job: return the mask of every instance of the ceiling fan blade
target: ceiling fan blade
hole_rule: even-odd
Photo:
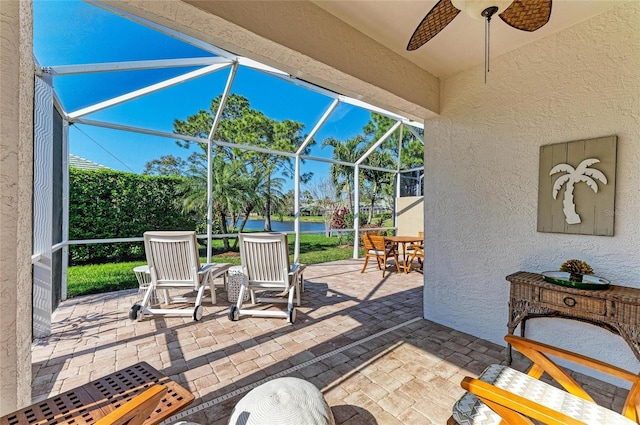
[[[503,12],[499,15],[502,20],[510,26],[520,30],[532,32],[542,27],[549,21],[552,7],[552,0],[514,0],[512,4]]]
[[[407,46],[407,51],[412,51],[417,49],[422,46],[434,37],[454,19],[460,11],[452,5],[451,0],[440,0],[428,13],[418,26],[411,37]]]

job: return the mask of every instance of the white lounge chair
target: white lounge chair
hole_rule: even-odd
[[[203,300],[204,291],[208,285],[210,291],[212,304],[216,303],[216,295],[213,280],[225,272],[232,264],[207,264],[201,265],[198,253],[196,235],[195,231],[149,231],[144,233],[145,252],[147,259],[151,281],[146,291],[141,304],[134,304],[129,313],[129,318],[133,320],[141,320],[144,315],[183,315],[192,316],[196,321],[201,319],[203,311],[201,304]],[[183,297],[169,297],[168,289],[192,290],[197,292],[194,308],[151,308],[153,295],[156,290],[163,290],[165,304],[170,304],[174,302],[186,302],[190,299]]]
[[[237,303],[230,306],[228,316],[231,321],[238,320],[241,315],[250,315],[264,317],[280,317],[285,318],[292,324],[295,320],[294,298],[298,306],[300,305],[301,275],[304,265],[294,264],[290,266],[286,233],[253,233],[251,234],[239,234],[241,264],[245,277],[241,287]],[[244,295],[246,291],[250,292],[252,304],[261,303],[287,303],[287,311],[269,309],[263,310],[254,308],[250,309],[243,309]],[[256,297],[256,291],[277,291],[281,297]]]

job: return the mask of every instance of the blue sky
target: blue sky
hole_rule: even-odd
[[[206,52],[101,9],[80,1],[64,0],[35,0],[33,5],[34,13],[34,54],[40,66],[46,66],[212,56]],[[173,132],[173,119],[183,119],[201,109],[208,109],[212,99],[221,94],[229,74],[228,68],[86,116],[85,118],[169,132]],[[73,125],[69,131],[71,153],[118,170],[140,173],[148,161],[170,154],[186,158],[190,152],[177,146],[174,140],[83,125]],[[277,120],[291,119],[305,124],[304,134],[310,132],[333,99],[246,67],[240,67],[233,84],[232,92],[248,97],[252,107]],[[171,69],[119,72],[54,77],[54,87],[67,113],[190,71],[196,68]],[[371,115],[368,111],[341,103],[315,137],[317,144],[312,150],[312,156],[331,157],[330,148],[320,149],[319,143],[327,137],[334,137],[342,140],[359,134]],[[302,172],[314,172],[315,177],[327,176],[329,164],[307,160]],[[290,181],[286,189],[293,187]]]

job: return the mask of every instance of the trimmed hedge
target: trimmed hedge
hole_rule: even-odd
[[[195,230],[198,223],[197,217],[192,213],[183,213],[182,208],[183,194],[180,189],[185,178],[174,176],[148,176],[109,170],[85,170],[70,168],[69,240],[141,237],[146,230]],[[70,245],[70,265],[82,264],[144,259],[143,242],[126,243],[77,245]]]

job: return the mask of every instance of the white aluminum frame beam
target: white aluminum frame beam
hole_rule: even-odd
[[[374,144],[357,160],[355,164],[359,166],[362,162],[384,142],[388,137],[395,132],[402,123],[401,121],[397,121],[378,141]],[[391,170],[391,172],[395,172],[395,170]]]
[[[174,133],[165,132],[154,130],[111,123],[83,118],[77,118],[70,121],[73,123],[88,125],[116,130],[144,134],[173,139],[179,139],[184,141],[205,144],[209,142],[207,139],[203,138]],[[213,143],[219,146],[235,148],[248,151],[253,151],[268,154],[272,154],[295,158],[296,154],[290,152],[276,151],[264,148],[253,146],[230,143],[214,139]],[[354,167],[356,164],[329,158],[320,157],[305,155],[300,155],[301,159],[348,166]],[[361,168],[376,170],[386,172],[395,172],[394,170],[366,165],[360,165]]]
[[[408,173],[418,171],[422,171],[424,168],[424,166],[420,166],[422,167],[416,167],[409,169],[401,170],[400,173]]]
[[[295,154],[301,154],[311,142],[321,127],[326,121],[330,115],[335,109],[339,103],[339,99],[335,99],[330,105],[311,131],[305,140],[301,145]]]
[[[116,130],[151,135],[166,138],[175,139],[179,139],[184,141],[205,144],[209,143],[208,139],[186,135],[166,132],[130,126],[83,118],[74,118],[70,122],[79,124],[88,125]],[[235,148],[242,150],[278,155],[295,158],[295,153],[279,151],[253,146],[232,143],[214,139],[213,143],[219,146]],[[327,158],[305,155],[300,155],[301,159],[349,166],[354,167],[354,163]],[[366,165],[360,165],[361,168],[376,170],[386,172],[395,172],[395,170],[385,168]]]
[[[217,129],[221,119],[223,111],[225,106],[238,68],[238,64],[234,63],[229,73],[225,88],[208,137],[207,150],[207,263],[211,263],[212,243],[212,224],[213,218],[212,203],[212,159],[213,137]]]
[[[181,67],[205,66],[217,64],[232,64],[233,61],[220,57],[200,57],[196,58],[167,59],[138,61],[114,62],[73,65],[62,65],[45,67],[45,70],[50,71],[53,76],[63,76],[84,74],[114,72],[172,68]]]
[[[74,118],[69,120],[73,124],[80,124],[128,132],[138,133],[166,138],[177,139],[191,142],[202,143],[206,143],[209,141],[203,138],[173,133],[130,126],[83,118]]]
[[[414,127],[410,126],[406,126],[407,129],[412,133],[414,137],[424,145],[424,139],[415,131]],[[418,127],[423,129],[425,128],[423,127]]]
[[[219,70],[231,66],[231,62],[227,63],[210,65],[200,69],[148,86],[125,94],[76,111],[68,114],[69,118],[72,119],[96,112],[157,91],[176,85]]]
[[[360,215],[359,204],[360,204],[359,181],[359,171],[360,165],[356,162],[354,169],[354,203],[353,207],[354,209],[353,213],[354,217],[354,238],[353,255],[353,259],[358,259],[359,244],[360,238],[359,240]]]
[[[70,199],[70,176],[68,162],[69,154],[69,122],[63,117],[63,130],[62,163],[62,172],[63,176],[62,189],[62,240],[67,241],[69,237],[69,221]],[[67,243],[62,247],[61,296],[61,300],[66,300],[68,295],[68,275],[69,249]]]
[[[294,263],[299,263],[300,245],[299,237],[300,231],[300,179],[301,155],[304,150],[311,142],[318,131],[338,105],[340,100],[334,99],[330,105],[304,141],[298,149],[295,156],[294,189],[294,230],[296,237],[294,247]]]
[[[398,155],[397,168],[397,172],[395,176],[396,183],[396,187],[394,200],[400,196],[400,177],[401,159],[403,139],[403,130],[404,126],[401,126],[400,129],[398,141]],[[394,215],[394,227],[396,226],[395,219]]]
[[[248,58],[239,56],[237,58],[237,62],[241,65],[272,75],[279,78],[290,78],[290,74],[273,67],[269,66]]]
[[[354,169],[354,201],[354,245],[353,258],[357,260],[358,256],[359,237],[360,231],[359,227],[360,217],[359,204],[360,206],[359,179],[359,170],[363,161],[373,152],[392,134],[403,124],[402,121],[398,121],[375,143],[356,161]],[[396,170],[388,170],[389,172],[396,173]]]

